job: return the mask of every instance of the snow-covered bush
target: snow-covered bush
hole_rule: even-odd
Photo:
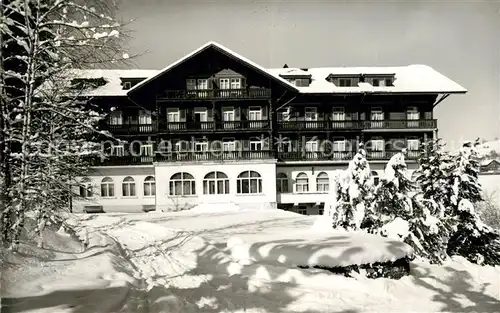
[[[334,187],[336,191],[336,198],[333,222],[333,228],[340,227],[349,230],[360,230],[362,222],[364,218],[366,209],[373,195],[373,185],[371,179],[371,171],[366,157],[366,153],[361,144],[358,152],[350,162],[348,168],[343,172],[337,176],[336,183]]]
[[[491,265],[500,265],[500,236],[499,232],[494,230],[482,222],[475,211],[472,203],[467,199],[463,199],[459,201],[458,210],[460,221],[456,230],[449,241],[447,251],[449,255],[460,255],[466,258],[470,261],[478,264]]]
[[[500,207],[496,204],[491,195],[485,195],[484,200],[476,204],[477,212],[482,221],[489,226],[499,231],[500,231]]]

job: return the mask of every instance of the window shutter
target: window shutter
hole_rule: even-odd
[[[267,120],[268,118],[268,107],[266,106],[264,106],[260,109],[262,109],[262,118],[263,120]]]
[[[318,111],[318,120],[321,121],[325,120],[324,117],[324,112],[322,111]]]
[[[249,108],[241,108],[241,115],[242,119],[244,119],[249,120]],[[235,115],[236,117],[236,112]]]
[[[184,109],[180,109],[179,112],[180,112],[179,114],[180,118],[179,116],[180,121],[185,122],[186,120],[186,110]]]
[[[353,113],[351,112],[346,112],[344,113],[345,119],[346,120],[352,120],[353,118]]]
[[[238,151],[242,150],[242,145],[241,141],[237,140],[233,141],[235,142],[235,149]]]
[[[269,150],[269,139],[267,138],[263,138],[262,142],[263,144],[262,143],[263,150]]]
[[[207,121],[213,121],[213,109],[208,108],[207,111]]]
[[[244,89],[246,88],[246,79],[245,77],[241,77],[241,88]]]
[[[242,141],[243,145],[243,150],[246,151],[250,150],[250,141],[248,140],[244,140]]]
[[[241,111],[240,107],[237,107],[233,110],[235,110],[235,120],[238,121],[241,119]]]

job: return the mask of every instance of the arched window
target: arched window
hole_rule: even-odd
[[[144,196],[154,196],[156,193],[155,179],[153,176],[149,176],[145,178],[144,183]]]
[[[278,173],[277,176],[276,180],[277,182],[277,192],[286,193],[288,193],[288,178],[286,174],[284,173]]]
[[[316,188],[318,192],[328,192],[329,190],[329,178],[327,173],[323,172],[319,173],[316,179]]]
[[[203,183],[203,194],[229,194],[229,181],[228,177],[224,172],[211,172],[207,174],[204,178]]]
[[[135,187],[135,182],[133,178],[131,177],[125,177],[122,183],[122,195],[125,197],[136,196]]]
[[[373,182],[374,186],[377,186],[379,184],[380,180],[380,178],[377,172],[376,171],[372,171],[371,173],[373,177]]]
[[[106,177],[102,179],[101,184],[101,196],[104,197],[114,197],[114,184],[113,180],[109,177]]]
[[[84,198],[89,198],[93,196],[93,188],[91,182],[89,178],[83,178],[80,183],[79,188],[79,195]]]
[[[194,195],[196,194],[194,177],[190,173],[181,172],[175,174],[171,176],[169,184],[170,190],[170,196],[183,196]]]
[[[260,174],[254,171],[247,171],[240,173],[237,179],[237,194],[255,194],[262,193],[262,179]]]
[[[309,180],[306,174],[302,172],[297,175],[295,183],[296,187],[296,191],[300,193],[301,192],[308,192],[309,190]]]

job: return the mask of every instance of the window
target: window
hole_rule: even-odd
[[[407,139],[407,149],[411,151],[418,151],[420,147],[420,140],[418,139]]]
[[[299,173],[296,178],[295,184],[296,186],[296,192],[302,193],[304,192],[308,192],[309,190],[309,180],[306,173]]]
[[[126,90],[130,89],[132,85],[131,82],[124,82],[123,87],[124,90]]]
[[[223,141],[222,148],[223,146],[223,151],[227,151],[229,152],[236,151],[236,142],[233,140],[229,141]]]
[[[381,108],[375,107],[374,106],[371,110],[371,127],[374,128],[382,128],[383,126],[384,114]]]
[[[195,108],[194,112],[194,116],[195,122],[206,122],[207,120],[207,108]]]
[[[175,108],[168,108],[167,111],[167,121],[170,122],[179,122],[180,120],[180,114],[179,109]]]
[[[121,111],[113,111],[109,116],[109,124],[112,125],[121,125],[123,124],[123,120],[122,113]]]
[[[212,195],[215,194],[229,194],[229,181],[228,177],[224,172],[211,172],[207,174],[204,178],[203,183],[203,193]]]
[[[263,143],[262,145],[262,140],[258,139],[252,139],[250,142],[250,150],[253,151],[262,151]]]
[[[305,146],[306,152],[315,152],[319,151],[318,146],[318,141],[314,140],[307,141]]]
[[[222,108],[223,114],[223,121],[234,121],[235,119],[235,115],[234,108],[226,107],[224,108]]]
[[[155,178],[153,176],[149,176],[145,178],[144,183],[144,196],[155,196],[156,194]]]
[[[342,152],[346,151],[346,140],[343,138],[334,138],[333,141],[333,151],[338,152]]]
[[[387,78],[383,81],[385,82],[385,86],[392,86],[393,84],[393,79],[389,78]]]
[[[237,194],[258,194],[262,193],[262,179],[260,174],[254,171],[245,171],[240,174],[237,179]]]
[[[208,88],[208,79],[198,79],[197,82],[197,89],[200,90],[207,90]]]
[[[335,121],[344,121],[345,119],[345,112],[343,107],[334,107],[333,109],[332,116],[332,120]]]
[[[372,139],[371,142],[372,150],[375,151],[384,151],[384,140],[382,139]]]
[[[139,110],[139,124],[142,125],[148,125],[152,124],[152,116],[150,111],[141,110],[140,112]]]
[[[114,197],[114,184],[113,180],[109,177],[106,177],[102,179],[101,184],[101,197]]]
[[[143,156],[153,156],[153,144],[141,144],[140,149],[140,155]]]
[[[304,215],[307,215],[307,207],[305,206],[299,206],[298,211],[297,209],[297,213]]]
[[[373,182],[374,186],[377,186],[379,183],[380,179],[378,173],[376,171],[372,171],[371,173],[373,178]]]
[[[376,87],[391,86],[392,86],[392,79],[390,78],[373,78],[372,81],[372,85]]]
[[[352,79],[348,78],[339,78],[339,87],[351,87],[352,85]]]
[[[408,107],[407,112],[408,127],[414,127],[418,128],[419,127],[419,123],[418,120],[420,119],[420,115],[417,107]]]
[[[175,151],[180,151],[178,152],[187,151],[189,150],[189,142],[187,141],[182,140],[175,143]]]
[[[284,193],[288,193],[288,178],[286,174],[284,173],[278,173],[277,176],[276,180],[277,182],[277,192]]]
[[[262,112],[261,107],[250,107],[249,110],[249,120],[258,121],[262,120]]]
[[[289,108],[285,110],[281,110],[277,112],[277,120],[280,121],[288,121],[290,117],[290,108]]]
[[[320,173],[319,173],[316,179],[316,183],[317,191],[320,192],[328,192],[329,190],[329,178],[327,173],[323,172],[322,172]]]
[[[135,182],[133,178],[131,177],[127,177],[123,180],[122,185],[122,195],[125,197],[131,197],[136,195],[135,188]]]
[[[228,78],[222,78],[219,80],[220,84],[220,89],[230,89],[230,79]]]
[[[186,89],[189,90],[195,90],[196,88],[196,79],[187,79],[186,82]]]
[[[241,89],[241,78],[231,78],[231,80],[230,85],[231,89]]]
[[[117,156],[121,157],[125,155],[125,150],[124,145],[116,145],[112,146],[112,156]]]
[[[84,198],[88,198],[93,197],[93,188],[90,179],[86,178],[83,178],[81,182],[79,188],[79,195]]]
[[[316,121],[317,119],[318,114],[317,113],[317,108],[313,107],[309,107],[305,108],[305,120],[308,121]]]
[[[290,140],[288,140],[285,138],[286,139],[282,139],[278,140],[278,152],[292,152],[292,145]]]
[[[324,213],[324,209],[319,209],[318,211],[318,215],[323,215]]]
[[[196,194],[194,177],[190,173],[181,172],[175,174],[171,176],[169,184],[170,190],[170,196],[187,196]]]
[[[194,145],[195,151],[201,152],[204,151],[208,151],[208,142],[206,141],[196,141]]]

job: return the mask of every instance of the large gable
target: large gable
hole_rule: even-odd
[[[128,91],[128,95],[132,95],[139,90],[153,83],[177,68],[199,57],[203,54],[214,53],[225,56],[243,66],[254,72],[267,78],[273,82],[281,85],[289,90],[292,90],[298,92],[298,89],[292,84],[286,80],[278,76],[278,77],[268,72],[268,70],[231,50],[215,42],[209,42],[185,56],[181,58],[159,71],[159,73],[143,81],[132,88]],[[200,70],[205,70],[200,65]]]

